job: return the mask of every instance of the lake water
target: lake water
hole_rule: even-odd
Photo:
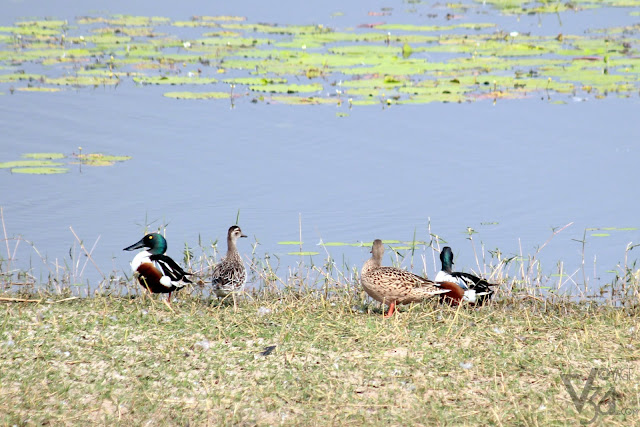
[[[475,258],[465,230],[475,228],[474,242],[506,254],[531,254],[551,236],[552,228],[574,223],[555,237],[541,252],[543,267],[550,275],[561,261],[570,275],[581,267],[584,229],[595,227],[638,228],[639,126],[640,97],[595,99],[589,96],[554,95],[568,103],[560,105],[535,97],[519,100],[480,101],[474,103],[355,107],[342,117],[335,106],[297,106],[239,102],[233,109],[224,101],[182,101],[162,97],[163,88],[125,83],[116,88],[70,89],[55,93],[8,93],[8,85],[0,85],[0,161],[11,161],[26,152],[76,152],[80,146],[87,151],[132,156],[132,160],[103,168],[87,168],[56,176],[28,176],[0,170],[0,200],[9,237],[21,236],[34,244],[49,266],[25,242],[20,243],[12,267],[30,268],[44,279],[54,262],[65,263],[76,240],[69,227],[90,247],[99,239],[92,256],[103,272],[128,271],[131,254],[121,250],[141,238],[146,223],[153,229],[167,223],[168,253],[179,260],[185,242],[191,246],[224,238],[240,211],[240,225],[251,241],[241,243],[240,251],[247,255],[255,238],[259,243],[256,254],[277,254],[283,267],[296,265],[301,257],[286,255],[292,249],[277,242],[298,239],[300,217],[305,250],[319,251],[318,263],[325,257],[317,242],[370,242],[374,239],[429,240],[427,224],[455,250],[457,269],[475,269]],[[373,21],[366,12],[390,6],[399,12],[410,7],[404,2],[311,2],[300,8],[299,2],[152,2],[110,2],[108,9],[85,1],[69,1],[62,6],[40,1],[1,1],[3,12],[0,25],[12,25],[16,20],[33,16],[69,19],[82,15],[116,13],[166,16],[185,19],[192,15],[244,15],[254,22],[349,25]],[[592,236],[603,231],[587,231],[586,260],[591,287],[610,282],[617,264],[623,260],[627,243],[639,241],[639,230],[612,230],[607,237]],[[491,19],[507,31],[536,31],[541,34],[575,31],[596,18],[595,12],[562,13],[562,26],[554,16],[509,18],[487,10]],[[358,268],[369,255],[367,248],[340,246],[327,248],[334,259]],[[635,20],[619,8],[598,10],[599,27],[607,19],[626,24]],[[396,13],[391,20],[408,23],[420,21],[422,14]],[[96,281],[100,276],[90,264],[81,280]],[[2,242],[0,255],[6,259],[7,248]],[[428,257],[428,271],[431,276],[435,268]],[[10,239],[11,253],[17,240]]]

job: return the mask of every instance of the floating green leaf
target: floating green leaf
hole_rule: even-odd
[[[252,85],[248,87],[254,91],[274,93],[301,93],[318,92],[324,88],[321,84],[280,84],[277,83],[273,84],[268,84]]]
[[[22,88],[17,88],[18,91],[25,92],[47,92],[47,93],[60,91],[61,89],[57,88],[43,87],[20,87]]]
[[[277,78],[255,77],[246,77],[242,78],[231,78],[222,80],[226,83],[234,84],[253,85],[258,85],[262,86],[266,85],[287,83],[287,80],[283,78]]]
[[[153,84],[160,85],[158,84],[174,85],[197,84],[212,84],[218,81],[214,78],[203,78],[195,76],[157,76],[153,77],[149,76],[145,76],[141,77],[136,77],[133,79],[136,83],[147,84]]]
[[[21,156],[25,158],[36,159],[61,159],[67,157],[62,153],[26,153]]]
[[[163,94],[165,97],[177,99],[224,99],[222,98],[230,99],[230,93],[218,92],[167,92]]]
[[[319,253],[320,252],[307,251],[303,251],[301,252],[288,252],[287,255],[304,256],[309,256],[318,255]]]
[[[294,105],[308,105],[331,104],[339,104],[343,101],[337,98],[308,97],[295,96],[279,95],[274,95],[269,97],[265,100],[276,103]]]
[[[116,162],[120,162],[132,159],[130,156],[119,156],[107,155],[100,153],[88,153],[86,154],[75,154],[75,158],[83,165],[96,166],[108,166],[112,165]]]
[[[15,168],[11,169],[11,173],[29,174],[46,175],[56,174],[60,174],[68,172],[69,170],[68,168],[58,167],[21,167],[19,168]]]
[[[63,166],[62,164],[58,163],[48,160],[17,160],[19,161],[0,162],[0,169],[10,168],[33,167],[52,167]]]

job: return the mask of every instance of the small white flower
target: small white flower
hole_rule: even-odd
[[[473,363],[471,362],[462,362],[458,365],[464,369],[467,370],[473,368]]]

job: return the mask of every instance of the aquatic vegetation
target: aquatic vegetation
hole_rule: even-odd
[[[71,163],[75,164],[79,163],[83,165],[96,166],[110,166],[118,162],[122,162],[133,158],[129,156],[121,156],[107,155],[100,153],[85,153],[87,154],[79,153],[74,153],[73,156],[77,161]]]
[[[74,164],[92,166],[109,166],[113,165],[117,162],[121,162],[132,159],[130,156],[119,156],[107,155],[100,153],[82,153],[80,149],[80,153],[73,153],[69,156],[62,153],[26,153],[21,156],[26,160],[20,160],[4,162],[0,162],[0,169],[9,169],[12,173],[45,175],[66,173],[70,171],[69,166]]]
[[[537,35],[509,31],[492,22],[467,22],[465,15],[457,16],[446,25],[422,25],[382,22],[354,28],[333,28],[323,25],[280,25],[276,23],[255,23],[239,16],[194,16],[191,20],[179,21],[163,17],[115,15],[84,17],[69,22],[55,19],[20,21],[11,26],[0,27],[0,87],[11,85],[11,91],[40,92],[54,91],[64,87],[115,87],[128,80],[144,85],[167,85],[194,86],[186,90],[166,92],[165,97],[180,99],[239,99],[293,104],[367,105],[442,102],[471,102],[484,99],[516,99],[544,93],[536,98],[556,103],[565,101],[556,95],[592,94],[597,99],[608,95],[631,96],[640,90],[640,66],[638,40],[640,25],[592,29],[584,34]],[[581,10],[598,7],[632,7],[640,5],[640,0],[579,0],[569,3],[533,3],[521,0],[487,0],[500,14],[539,14]],[[449,10],[476,10],[478,3],[447,4]],[[255,96],[255,92],[273,95]]]
[[[68,168],[65,168],[63,163],[54,162],[50,160],[19,160],[17,161],[13,161],[0,163],[0,169],[9,169],[12,173],[35,174],[51,174],[64,173],[68,171]]]
[[[230,97],[229,93],[221,92],[167,92],[163,94],[165,97],[179,99],[227,99]]]

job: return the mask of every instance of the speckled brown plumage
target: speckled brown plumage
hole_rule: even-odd
[[[361,271],[361,282],[364,289],[371,297],[380,302],[389,305],[389,310],[385,317],[389,317],[393,314],[396,304],[404,304],[423,301],[429,298],[447,291],[440,288],[438,284],[430,280],[421,277],[407,271],[392,267],[381,266],[384,247],[380,238],[373,241],[372,256],[364,265]]]
[[[242,289],[247,277],[245,266],[235,244],[240,237],[246,238],[239,226],[234,225],[229,228],[227,236],[227,254],[214,268],[212,276],[212,282],[215,294],[219,297],[224,297]],[[236,302],[233,295],[234,307]]]

